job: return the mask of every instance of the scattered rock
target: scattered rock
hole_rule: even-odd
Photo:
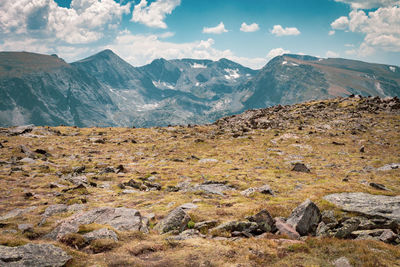
[[[224,191],[234,190],[235,189],[230,186],[229,186],[224,183],[220,183],[211,181],[212,182],[206,182],[204,183],[193,187],[190,191],[204,191],[205,193],[221,195],[222,196],[224,195]]]
[[[33,225],[31,224],[18,224],[18,229],[24,233],[27,232],[32,232],[33,230]]]
[[[36,156],[34,152],[33,152],[28,148],[24,145],[20,145],[20,151],[25,154],[28,158],[36,159]]]
[[[301,163],[295,163],[295,164],[292,170],[293,171],[299,172],[310,173],[310,170],[305,164]]]
[[[36,163],[36,161],[34,159],[27,157],[24,158],[19,161],[19,162],[31,164]]]
[[[360,149],[360,153],[365,153],[365,147],[363,145]]]
[[[33,207],[29,207],[21,209],[15,209],[9,212],[1,217],[0,216],[0,221],[3,220],[11,219],[17,217],[21,216],[25,214],[35,210],[36,208],[36,206],[31,206]]]
[[[291,225],[286,223],[283,219],[279,218],[275,218],[275,225],[278,231],[278,232],[276,233],[285,235],[292,239],[300,239],[300,235]]]
[[[390,163],[392,164],[388,164],[381,167],[376,170],[380,171],[388,171],[396,169],[399,169],[400,167],[400,163]]]
[[[336,267],[352,267],[352,265],[351,265],[346,257],[342,257],[338,259],[333,262],[333,265]]]
[[[400,223],[400,196],[390,197],[392,196],[377,195],[373,195],[365,193],[339,193],[325,196],[324,199],[338,206],[345,211],[361,213],[362,214],[372,216],[377,216],[394,220],[398,223]]]
[[[185,210],[196,209],[199,207],[195,204],[191,203],[190,203],[186,203],[181,205],[178,207]]]
[[[122,208],[100,207],[101,208],[96,208],[87,212],[81,212],[70,217],[64,220],[51,232],[44,237],[51,239],[57,240],[61,238],[65,235],[69,233],[74,233],[78,232],[79,226],[82,225],[94,223],[105,225],[108,225],[118,230],[122,231],[133,230],[145,232],[148,232],[148,224],[149,222],[147,218],[142,217],[139,211],[134,209]]]
[[[201,237],[203,238],[206,236],[202,234],[201,234],[199,230],[193,229],[189,229],[180,233],[179,235],[175,236],[171,236],[166,239],[171,240],[184,240]]]
[[[388,191],[388,189],[382,184],[372,182],[368,184],[370,185],[370,186],[376,189],[381,190]]]
[[[274,193],[270,186],[267,184],[257,188],[249,188],[245,190],[240,192],[243,195],[247,197],[248,197],[254,193],[257,192],[261,192],[259,193],[265,194],[274,195]]]
[[[295,209],[294,209],[289,217],[285,223],[292,225],[300,235],[314,234],[317,227],[320,221],[321,217],[320,211],[316,205],[308,199],[305,201]]]
[[[206,159],[202,159],[197,162],[201,163],[217,163],[218,161],[217,159],[207,158]]]
[[[388,229],[385,229],[381,234],[378,239],[386,243],[391,243],[396,240],[399,236],[397,235],[392,231]]]
[[[261,232],[257,231],[259,227],[257,223],[253,222],[243,221],[231,221],[222,224],[212,229],[211,228],[211,232],[214,236],[218,236],[222,233],[227,232],[233,233],[231,232],[242,232],[250,234],[251,233],[256,233],[261,234]]]
[[[196,229],[200,231],[208,230],[208,229],[216,227],[218,223],[219,222],[215,220],[212,220],[208,221],[204,221],[196,223],[195,222],[194,229]]]
[[[87,233],[83,235],[84,239],[88,242],[99,239],[111,239],[115,241],[118,241],[118,237],[116,233],[113,231],[106,228],[100,228],[102,229],[95,230],[91,232]]]
[[[344,143],[333,141],[332,144],[335,145],[343,146],[346,144]]]
[[[70,260],[73,258],[60,248],[55,246],[51,244],[27,244],[27,245],[15,247],[0,246],[0,266],[55,266],[53,267],[63,266]]]
[[[191,219],[189,215],[184,211],[184,209],[178,207],[169,213],[166,218],[165,218],[160,222],[156,225],[156,229],[162,234],[162,233],[166,233],[172,231],[176,231],[181,232],[187,228],[187,224]]]
[[[341,223],[341,226],[338,228],[332,231],[332,235],[338,238],[345,238],[349,237],[351,233],[357,229],[360,223],[360,221],[358,218],[352,217],[354,218],[350,218]]]
[[[8,129],[8,135],[11,136],[15,136],[20,135],[31,132],[34,128],[34,125],[24,125],[26,126],[21,126],[15,127]]]
[[[268,211],[264,209],[265,210],[262,210],[256,214],[252,216],[247,217],[246,220],[247,218],[250,222],[254,222],[257,223],[258,227],[264,232],[270,232],[275,230],[275,222],[273,218],[271,216]]]
[[[82,210],[85,206],[86,205],[80,204],[74,204],[69,206],[64,204],[56,204],[48,206],[43,214],[43,217],[49,217],[55,214],[65,212],[73,212]]]

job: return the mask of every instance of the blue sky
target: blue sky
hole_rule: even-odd
[[[322,57],[340,57],[387,64],[400,65],[400,1],[393,0],[215,0],[37,0],[0,0],[0,51],[28,51],[49,54],[55,53],[69,62],[84,58],[108,47],[135,66],[146,64],[157,58],[206,58],[215,60],[225,57],[253,68],[261,68],[272,58],[283,53],[294,53],[307,54]]]

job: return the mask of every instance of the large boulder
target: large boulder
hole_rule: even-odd
[[[370,216],[376,216],[391,219],[400,224],[400,196],[390,197],[392,196],[377,195],[373,195],[365,193],[339,193],[325,196],[324,199],[340,207],[343,211],[355,212]]]
[[[185,212],[185,210],[179,207],[169,213],[166,218],[164,218],[158,225],[157,223],[156,229],[161,233],[165,233],[169,232],[174,231],[182,232],[186,228],[188,223],[191,219],[189,215]]]
[[[118,241],[118,237],[116,233],[113,231],[106,228],[100,228],[102,229],[95,230],[91,232],[84,234],[83,236],[86,241],[90,242],[94,240],[101,239],[111,239],[115,241]]]
[[[46,236],[46,238],[55,239],[59,240],[65,235],[69,233],[74,233],[78,232],[80,225],[92,224],[93,223],[104,225],[108,225],[118,230],[122,231],[135,230],[144,232],[148,232],[148,224],[149,222],[147,218],[141,216],[140,212],[134,209],[122,208],[101,207],[85,212],[81,212],[74,215],[61,222],[55,229]]]
[[[316,205],[308,199],[293,210],[291,214],[285,223],[292,225],[301,236],[306,235],[310,233],[314,234],[321,219],[321,215],[320,211]]]
[[[60,248],[55,246],[51,244],[27,244],[27,245],[15,247],[0,246],[0,266],[20,267],[21,266],[50,266],[55,267],[60,266],[64,266],[72,257],[70,256]]]
[[[265,210],[262,210],[256,214],[248,217],[245,219],[247,219],[251,222],[256,222],[259,227],[259,229],[263,232],[270,232],[274,230],[275,228],[275,222],[274,220],[267,210],[263,209]]]
[[[300,239],[300,235],[299,234],[291,225],[286,223],[282,218],[275,218],[275,225],[278,231],[278,232],[276,233],[285,235],[292,239]]]

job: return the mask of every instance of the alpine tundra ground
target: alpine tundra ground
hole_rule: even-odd
[[[354,232],[345,236],[322,234],[315,229],[297,239],[274,226],[257,233],[241,229],[218,227],[228,222],[249,223],[249,217],[265,209],[273,217],[290,217],[292,211],[307,199],[315,203],[324,218],[324,211],[333,211],[334,220],[340,223],[360,214],[347,212],[322,197],[333,193],[360,192],[376,195],[400,196],[400,104],[398,99],[386,99],[353,97],[310,102],[298,105],[248,111],[241,115],[222,119],[211,125],[180,126],[134,129],[126,128],[26,127],[0,129],[0,246],[17,247],[27,244],[51,244],[62,249],[69,257],[57,264],[71,266],[333,266],[341,258],[353,266],[400,266],[399,236],[387,242],[374,238],[358,238]],[[56,228],[71,217],[102,207],[135,209],[140,212],[131,218],[139,218],[141,225],[136,228],[121,227],[121,220],[107,223],[107,218],[82,220],[77,229],[62,236]],[[160,230],[168,214],[182,205],[188,219],[171,231]],[[86,234],[104,228],[110,230],[106,236],[90,240]],[[18,263],[25,255],[10,259],[0,254],[0,263],[9,264]],[[388,227],[397,235],[400,221],[394,220],[395,227]]]

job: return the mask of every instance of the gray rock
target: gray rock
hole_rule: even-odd
[[[212,229],[211,228],[212,233],[226,232],[245,232],[250,233],[256,231],[259,227],[257,223],[253,222],[243,221],[231,221],[222,224]]]
[[[217,159],[207,158],[203,159],[202,159],[197,162],[201,163],[217,163],[218,161]]]
[[[302,163],[298,163],[299,162],[295,163],[295,164],[292,170],[293,171],[299,172],[310,173],[310,169],[304,164]]]
[[[22,134],[31,132],[34,128],[34,125],[26,125],[22,126],[19,126],[8,129],[8,134],[11,136],[21,135]]]
[[[31,206],[33,207],[29,207],[21,209],[20,208],[16,209],[15,209],[0,217],[0,221],[3,220],[11,219],[17,217],[21,216],[32,211],[36,209],[36,206]]]
[[[70,256],[64,251],[62,249],[51,244],[28,244],[23,246],[15,247],[0,246],[0,266],[18,267],[27,266],[25,267],[38,266],[50,266],[54,267],[63,266],[73,257]]]
[[[74,215],[68,218],[63,221],[51,232],[45,236],[45,238],[54,239],[58,240],[68,233],[74,233],[78,232],[79,226],[82,225],[94,223],[105,225],[109,225],[114,228],[121,231],[134,230],[141,231],[147,233],[148,231],[148,224],[149,222],[147,218],[142,217],[139,211],[134,209],[122,208],[101,207],[85,212],[81,212]]]
[[[341,227],[338,227],[340,228],[334,230],[333,235],[338,238],[344,238],[349,237],[351,233],[357,229],[360,223],[359,219],[355,217],[348,219],[343,222],[342,223]]]
[[[184,240],[201,237],[204,238],[205,236],[200,233],[199,230],[193,229],[189,229],[184,231],[183,232],[176,236],[171,236],[166,239],[173,240]]]
[[[300,235],[291,225],[286,223],[283,219],[279,218],[275,218],[275,225],[278,230],[278,233],[281,234],[285,235],[292,239],[300,239]]]
[[[316,236],[323,236],[321,237],[325,236],[328,236],[329,227],[326,225],[324,221],[321,221],[318,225],[317,229],[316,230]]]
[[[139,191],[132,189],[126,189],[122,191],[122,194],[131,194],[136,193]]]
[[[25,163],[32,164],[36,162],[35,160],[29,157],[26,157],[22,159],[21,158],[20,162]]]
[[[207,230],[216,226],[217,226],[218,222],[219,221],[214,220],[210,220],[208,221],[204,221],[196,223],[195,222],[194,229],[201,231],[204,230]]]
[[[72,175],[68,175],[62,178],[70,182],[75,185],[87,184],[88,182],[87,177],[84,175],[76,176]]]
[[[377,216],[394,220],[398,223],[400,223],[400,196],[395,196],[395,197],[379,195],[373,195],[365,193],[340,193],[338,194],[333,194],[325,196],[324,199],[338,206],[345,211],[361,213],[362,214],[372,216]]]
[[[352,267],[352,266],[346,257],[342,257],[338,259],[333,262],[333,265],[336,267]]]
[[[399,236],[397,235],[392,231],[391,230],[385,229],[381,234],[379,237],[379,241],[380,240],[386,243],[391,243],[396,240]]]
[[[390,190],[386,188],[385,185],[377,183],[374,183],[372,182],[368,184],[370,185],[370,186],[376,189],[381,190],[387,191]]]
[[[381,167],[376,170],[380,171],[389,171],[395,169],[400,169],[400,163],[390,163],[392,164],[388,164]]]
[[[305,201],[295,209],[294,209],[289,217],[285,223],[292,225],[300,235],[306,235],[310,233],[312,234],[316,232],[315,231],[321,219],[321,215],[319,210],[317,206],[312,202],[308,199]]]
[[[204,191],[205,193],[221,195],[222,196],[224,196],[224,191],[234,190],[233,188],[227,185],[218,183],[206,183],[208,184],[203,184],[193,187],[192,191]]]
[[[91,232],[84,234],[83,236],[87,242],[90,242],[94,240],[101,239],[111,239],[117,241],[118,241],[118,237],[116,233],[113,231],[106,228],[100,228],[102,229],[95,230]]]
[[[275,194],[268,184],[255,188],[249,188],[245,190],[240,192],[243,195],[248,197],[252,194],[256,192],[261,192],[259,193],[273,195]]]
[[[261,211],[254,215],[246,218],[247,219],[251,222],[255,222],[260,227],[258,228],[264,232],[269,232],[274,230],[275,226],[275,222],[267,210],[261,210]]]
[[[31,224],[18,224],[18,229],[24,233],[26,232],[30,232],[33,231],[33,225]]]
[[[58,213],[69,212],[75,212],[84,209],[85,205],[81,204],[74,204],[69,206],[64,204],[56,204],[48,206],[43,214],[43,217],[49,217],[53,215]]]
[[[22,153],[24,153],[27,157],[32,159],[36,159],[36,157],[35,153],[30,150],[30,149],[23,145],[20,145],[20,149]]]
[[[378,237],[386,230],[384,229],[376,229],[372,230],[359,230],[351,232],[351,235],[354,237],[363,236],[367,236]],[[388,231],[390,231],[389,229]]]
[[[191,203],[186,203],[179,206],[179,208],[181,208],[185,210],[196,209],[199,207],[195,204]]]
[[[188,223],[191,219],[189,215],[184,211],[184,209],[178,207],[169,213],[166,218],[164,218],[158,225],[157,223],[156,229],[161,233],[166,233],[171,231],[175,231],[182,232],[186,228]]]
[[[326,210],[321,213],[321,217],[322,221],[326,224],[337,223],[337,221],[334,215],[334,211],[332,210]]]

